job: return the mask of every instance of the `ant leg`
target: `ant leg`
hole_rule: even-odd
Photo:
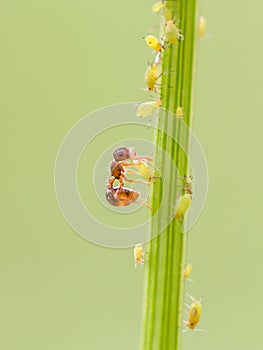
[[[117,179],[113,178],[108,180],[110,181],[109,182],[107,187],[108,189],[112,189],[115,181]]]
[[[124,177],[125,181],[132,183],[135,183],[144,184],[148,186],[150,186],[150,183],[149,182],[145,182],[139,181],[128,179],[125,177],[125,179]]]
[[[140,173],[129,169],[125,171],[127,172],[126,173],[137,175],[140,175]]]
[[[152,211],[152,207],[146,202],[133,202],[139,204],[143,204],[144,205]]]

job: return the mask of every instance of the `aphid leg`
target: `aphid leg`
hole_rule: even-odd
[[[169,85],[159,84],[155,84],[161,87],[173,88],[173,86]]]
[[[178,29],[178,39],[180,40],[184,40],[184,36],[182,30],[180,29]]]
[[[156,80],[157,80],[163,75],[168,74],[172,72],[175,72],[175,70],[171,70],[164,72],[160,73]]]

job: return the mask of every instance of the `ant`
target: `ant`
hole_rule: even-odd
[[[113,188],[115,181],[118,180],[119,182],[119,188],[123,187],[125,181],[133,183],[138,183],[145,184],[149,187],[149,182],[145,182],[128,179],[125,174],[128,173],[134,174],[133,170],[128,170],[124,167],[137,167],[140,163],[139,159],[144,160],[153,161],[152,157],[142,156],[137,156],[136,151],[132,148],[127,148],[121,147],[114,151],[113,154],[114,159],[111,164],[110,169],[112,178],[110,179],[107,187],[110,189]],[[127,162],[130,160],[132,162]],[[133,161],[136,160],[136,163]]]

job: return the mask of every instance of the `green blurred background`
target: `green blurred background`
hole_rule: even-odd
[[[143,267],[134,272],[131,248],[120,250],[103,248],[89,243],[72,231],[61,214],[56,201],[53,183],[54,163],[59,146],[65,135],[75,123],[88,113],[109,104],[145,100],[146,94],[141,90],[146,64],[152,57],[142,38],[158,20],[158,16],[151,13],[152,0],[101,1],[67,0],[23,1],[1,1],[0,22],[1,62],[1,212],[1,246],[0,260],[1,278],[0,317],[1,327],[0,348],[7,350],[71,350],[98,349],[131,350],[138,349],[143,285]],[[187,282],[187,291],[196,297],[203,296],[204,312],[199,328],[208,329],[208,333],[188,332],[184,337],[183,349],[222,350],[262,349],[261,327],[263,284],[261,275],[263,238],[261,225],[262,169],[261,158],[262,142],[262,74],[261,70],[263,55],[260,25],[263,6],[258,0],[245,3],[236,0],[215,2],[203,0],[199,10],[208,20],[208,38],[199,44],[194,129],[205,151],[209,168],[210,182],[208,198],[204,212],[190,233],[189,258],[195,267],[192,276],[194,283]]]

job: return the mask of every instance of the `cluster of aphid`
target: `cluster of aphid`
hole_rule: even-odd
[[[192,297],[191,295],[187,294],[187,296],[192,300],[191,305],[185,304],[189,310],[188,315],[188,320],[182,322],[188,329],[202,331],[205,331],[200,329],[196,329],[197,324],[199,323],[202,312],[202,305],[201,300],[198,300]],[[137,264],[144,264],[145,262],[145,258],[144,258],[147,253],[148,252],[144,252],[142,244],[136,244],[134,248],[134,255],[135,269],[137,266]],[[185,267],[182,270],[182,277],[183,281],[190,280],[189,277],[191,273],[193,267],[191,263],[187,263]]]
[[[174,20],[165,20],[165,27],[164,36],[159,39],[155,36],[149,33],[144,39],[147,44],[156,54],[154,61],[148,65],[145,73],[145,77],[146,91],[151,92],[157,92],[157,88],[161,85],[156,81],[164,74],[170,73],[171,71],[167,72],[159,73],[159,69],[160,63],[162,59],[162,55],[165,50],[172,45],[177,44],[179,40],[183,40],[185,38],[181,32],[177,27]],[[162,102],[160,96],[154,100],[141,103],[137,105],[137,117],[147,117],[153,115],[155,111],[162,106]],[[160,1],[153,6],[153,12],[158,12],[166,10],[165,1]],[[180,114],[182,117],[182,111]]]
[[[157,93],[157,88],[162,86],[157,82],[162,75],[167,74],[174,71],[171,71],[159,73],[159,67],[162,59],[162,55],[164,51],[172,45],[176,45],[179,41],[184,40],[184,36],[179,28],[178,30],[175,20],[171,19],[171,14],[168,8],[166,8],[166,2],[162,0],[153,5],[152,9],[154,13],[163,12],[165,18],[164,29],[164,36],[159,39],[155,36],[149,33],[144,39],[147,44],[156,54],[154,61],[148,65],[145,73],[145,77],[146,91],[151,92]],[[149,117],[153,115],[162,105],[161,95],[152,101],[147,101],[136,105],[138,117]],[[204,37],[206,30],[206,21],[204,17],[200,15],[199,22],[199,29],[198,33],[200,38]],[[176,109],[175,116],[178,118],[183,118],[184,114],[183,111],[183,107],[179,106]]]
[[[146,201],[142,199],[138,201],[139,196],[139,192],[133,189],[124,186],[126,182],[143,184],[149,186],[154,179],[152,167],[153,158],[146,156],[138,156],[134,148],[128,148],[123,147],[116,149],[113,153],[114,160],[111,162],[110,169],[110,175],[107,186],[106,194],[106,198],[109,203],[114,206],[127,206],[133,203],[142,204],[151,209],[149,205]],[[148,181],[138,181],[133,179],[127,178],[127,174],[131,174],[139,176]]]
[[[154,178],[153,173],[153,158],[146,156],[138,156],[134,148],[128,148],[123,147],[116,149],[113,153],[114,160],[110,164],[110,175],[107,186],[106,194],[106,198],[109,203],[114,206],[127,206],[133,203],[142,204],[151,209],[148,203],[142,199],[138,202],[139,192],[131,188],[125,187],[125,182],[145,184],[148,187]],[[172,45],[178,44],[179,40],[184,40],[184,36],[177,27],[174,20],[169,19],[165,21],[165,26],[164,35],[160,40],[151,33],[144,38],[147,44],[156,54],[154,61],[147,67],[145,74],[146,91],[157,93],[157,88],[161,85],[156,82],[162,75],[172,72],[159,73],[159,66],[162,59],[162,55],[165,50]],[[178,220],[182,220],[192,203],[192,176],[183,176],[183,182],[182,191],[177,208],[173,216]],[[186,305],[189,309],[188,320],[183,322],[187,328],[194,330],[199,322],[202,311],[202,305],[200,300],[196,300],[192,296],[188,295],[192,302],[191,305]],[[137,105],[137,117],[147,117],[152,115],[163,105],[160,97],[152,101],[148,101]],[[145,264],[145,254],[142,244],[136,244],[134,248],[134,256],[135,268],[140,264]],[[167,11],[165,0],[161,0],[152,7],[153,12]],[[206,22],[204,17],[199,17],[199,39],[204,36],[206,28]],[[183,280],[188,280],[192,270],[192,264],[188,263],[182,270],[182,276]],[[176,118],[183,118],[183,107],[178,106],[176,110]],[[127,178],[128,174],[137,175],[147,181],[138,181],[133,179]],[[167,13],[165,17],[169,17]]]
[[[181,178],[183,180],[183,184],[181,189],[182,193],[179,200],[179,203],[174,215],[176,219],[181,220],[184,216],[189,208],[191,204],[193,191],[192,186],[192,176],[185,176]],[[185,304],[189,309],[188,316],[188,320],[183,321],[184,325],[189,329],[194,330],[199,330],[196,327],[200,320],[202,312],[202,306],[201,301],[194,298],[191,295],[187,294],[191,301],[191,305]],[[146,260],[145,258],[146,252],[145,253],[142,244],[136,244],[134,248],[134,259],[135,267],[136,269],[138,264],[144,264]],[[190,279],[189,277],[191,273],[193,267],[191,263],[187,263],[182,270],[182,279],[185,281]],[[198,331],[203,331],[202,329]]]

